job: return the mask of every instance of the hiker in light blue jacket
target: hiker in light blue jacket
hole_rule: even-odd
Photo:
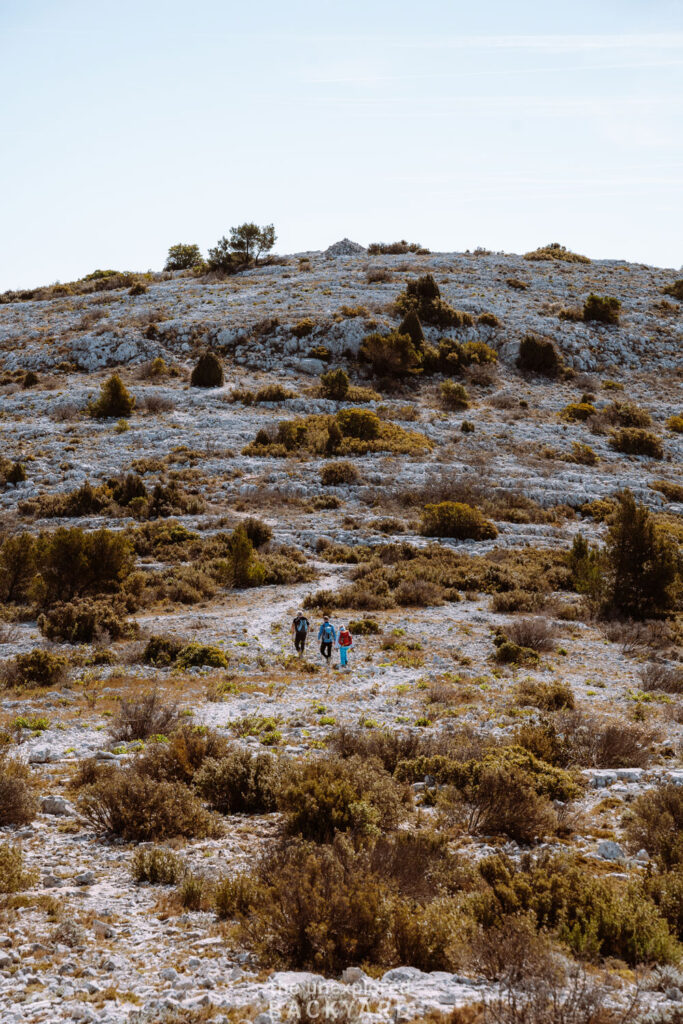
[[[320,627],[318,634],[318,639],[320,642],[320,651],[329,666],[333,646],[336,644],[336,632],[333,626],[329,620],[329,616],[324,616],[324,620]]]

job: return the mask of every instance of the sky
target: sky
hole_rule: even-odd
[[[120,0],[115,4],[78,0],[0,0],[0,290],[73,280],[95,269],[159,270],[172,243],[198,243],[203,252],[242,221],[275,224],[281,254],[320,249],[345,236],[363,244],[407,238],[437,251],[462,251],[479,247],[518,253],[554,241],[595,258],[613,258],[679,268],[683,260],[683,0],[574,0],[563,5],[542,0],[342,0],[181,0]]]

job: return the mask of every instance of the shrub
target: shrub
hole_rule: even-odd
[[[131,868],[133,879],[138,883],[147,882],[151,884],[169,885],[176,884],[184,875],[186,870],[183,860],[170,850],[160,847],[144,848],[137,848],[134,853]]]
[[[519,278],[512,277],[506,279],[506,284],[514,290],[522,291],[526,291],[529,287],[529,283]]]
[[[517,746],[508,746],[489,751],[478,757],[462,760],[439,754],[428,756],[422,755],[399,762],[394,773],[397,779],[411,782],[422,781],[426,775],[432,775],[438,785],[453,786],[460,791],[469,786],[476,786],[483,772],[489,768],[499,766],[517,769],[523,772],[536,793],[549,799],[567,801],[581,794],[581,786],[573,774],[552,766],[537,758],[529,751]]]
[[[33,584],[34,597],[42,606],[49,606],[60,601],[69,601],[84,594],[116,591],[131,571],[133,564],[132,546],[125,534],[102,529],[88,533],[76,527],[58,529],[52,533],[41,534],[35,543],[34,554],[38,575]]]
[[[268,962],[294,969],[312,970],[330,976],[339,974],[347,965],[368,962],[381,963],[385,958],[390,934],[391,906],[388,886],[371,871],[369,851],[357,850],[341,835],[332,845],[320,847],[310,843],[296,842],[272,853],[260,866],[257,877],[258,897],[242,924],[245,935]]]
[[[490,312],[483,312],[477,316],[477,322],[479,325],[486,326],[493,328],[497,328],[501,326],[501,322],[497,316]]]
[[[122,699],[117,712],[111,723],[109,730],[113,740],[129,742],[135,740],[143,740],[156,735],[165,735],[173,731],[179,721],[179,713],[177,704],[164,704],[159,696],[158,692],[154,690],[132,702]]]
[[[609,441],[610,446],[618,452],[631,455],[641,455],[657,459],[662,459],[664,454],[661,439],[651,432],[636,428],[624,428],[613,431]]]
[[[492,763],[484,766],[477,777],[463,786],[459,796],[464,806],[468,831],[474,834],[502,833],[519,842],[531,842],[555,831],[557,823],[552,806],[547,798],[537,792],[529,775],[517,766],[503,763]]]
[[[37,374],[33,371],[27,371],[23,377],[22,383],[22,387],[26,389],[36,386],[39,382],[39,378]]]
[[[181,243],[170,246],[164,268],[165,271],[175,271],[189,269],[202,266],[203,262],[199,246],[195,244],[184,244]]]
[[[268,754],[255,754],[236,748],[220,759],[207,758],[193,780],[200,795],[208,802],[209,807],[224,814],[248,813],[253,814],[268,813],[276,808],[276,794],[279,778],[278,766],[274,757]]]
[[[218,668],[228,668],[228,660],[223,650],[215,646],[193,642],[181,648],[176,659],[176,666],[183,669],[198,666],[208,666]]]
[[[419,353],[408,334],[401,334],[397,331],[393,331],[386,335],[375,332],[365,337],[359,350],[359,357],[369,363],[375,376],[379,378],[398,378],[408,376],[418,371],[421,362]]]
[[[420,531],[423,536],[478,540],[491,539],[497,537],[497,530],[494,524],[484,518],[479,510],[464,503],[445,501],[437,504],[429,504],[425,506],[421,522]]]
[[[30,652],[17,655],[13,663],[16,675],[16,680],[19,686],[34,686],[51,687],[58,686],[65,680],[68,661],[64,656],[55,654],[41,649],[36,649]]]
[[[343,436],[355,438],[362,440],[372,440],[380,437],[381,422],[374,412],[357,408],[348,408],[337,413],[336,420]]]
[[[323,466],[320,472],[321,483],[325,486],[333,486],[345,484],[356,484],[359,480],[359,473],[357,468],[353,463],[346,460],[342,460],[329,463]]]
[[[135,281],[129,289],[128,294],[133,297],[136,297],[143,294],[146,294],[148,290],[147,285],[140,281]]]
[[[90,786],[86,787],[79,798],[79,810],[98,833],[112,833],[128,841],[141,842],[156,841],[179,836],[200,838],[219,835],[220,828],[214,816],[204,809],[196,795],[183,783],[156,780],[141,774],[133,764],[102,776]]]
[[[633,402],[627,401],[624,402],[616,401],[611,403],[604,409],[602,415],[611,423],[623,427],[646,427],[651,425],[651,417],[649,412]]]
[[[397,297],[396,306],[404,314],[413,309],[422,323],[431,324],[443,328],[457,326],[472,325],[473,321],[472,315],[458,312],[441,299],[439,287],[432,274],[428,273],[416,279],[408,280],[405,291]]]
[[[440,391],[440,397],[442,405],[449,410],[462,410],[469,407],[469,396],[465,387],[461,384],[450,380],[446,380],[441,384]]]
[[[204,726],[185,724],[176,729],[168,738],[167,742],[154,742],[147,745],[144,753],[135,759],[134,766],[139,773],[154,779],[175,782],[182,782],[191,786],[197,773],[208,758],[221,759],[229,754],[231,748],[228,740],[215,731]]]
[[[558,243],[551,243],[533,251],[529,252],[524,255],[524,259],[531,261],[557,261],[573,263],[583,263],[588,264],[591,262],[589,258],[571,251]]]
[[[247,588],[260,585],[265,581],[266,573],[264,565],[257,561],[254,555],[254,548],[244,524],[240,524],[232,533],[229,540],[229,553],[230,557],[229,574],[232,585],[237,588]]]
[[[28,600],[29,590],[35,574],[35,542],[31,534],[26,532],[7,537],[0,547],[0,599],[4,603],[21,603]]]
[[[683,302],[683,279],[678,279],[666,286],[662,290],[664,294],[668,295],[677,299]]]
[[[683,416],[679,415],[674,415],[668,419],[666,423],[667,429],[675,433],[683,433]]]
[[[0,846],[0,894],[11,894],[33,887],[38,879],[38,873],[34,871],[29,871],[24,868],[23,856],[21,847],[5,841]]]
[[[425,248],[419,243],[409,243],[405,239],[400,241],[392,243],[370,243],[367,250],[369,255],[401,255],[411,253],[422,255],[429,254],[429,250]]]
[[[12,464],[5,477],[6,482],[15,485],[26,480],[27,476],[25,468],[22,463],[16,462]]]
[[[255,517],[249,517],[243,521],[244,529],[249,540],[254,548],[260,548],[267,544],[272,539],[273,533],[272,528],[264,521]]]
[[[633,849],[638,850],[644,847],[651,856],[656,858],[663,868],[670,869],[683,864],[683,788],[674,783],[661,783],[636,798],[625,821],[626,834]]]
[[[337,832],[351,831],[360,835],[371,834],[396,827],[404,815],[408,794],[404,788],[396,784],[377,761],[351,757],[344,761],[334,758],[312,761],[293,767],[284,783],[278,798],[279,805],[287,816],[286,827],[289,834],[322,843],[331,842]]]
[[[243,264],[249,265],[253,262],[257,266],[261,256],[272,249],[276,240],[275,228],[272,224],[260,227],[251,221],[230,229],[230,235],[229,246],[233,252]]]
[[[495,660],[501,664],[534,666],[538,663],[538,654],[534,650],[519,645],[509,640],[501,633],[496,638],[496,645]]]
[[[570,422],[584,422],[596,413],[595,406],[584,401],[579,403],[571,403],[564,408],[560,414],[561,418]]]
[[[143,653],[143,662],[159,667],[164,667],[174,662],[183,646],[180,642],[170,637],[158,635],[149,637]]]
[[[23,825],[32,821],[37,813],[38,805],[31,770],[26,763],[8,755],[6,751],[0,750],[0,827],[12,825]]]
[[[520,683],[517,692],[517,700],[520,705],[531,705],[546,711],[573,710],[575,704],[574,694],[569,684],[560,682],[540,682],[529,680]]]
[[[517,366],[523,370],[536,373],[553,378],[558,377],[562,369],[562,358],[552,341],[528,333],[522,340],[520,344]]]
[[[379,625],[374,619],[365,619],[349,621],[348,627],[352,635],[377,635],[382,632]]]
[[[631,767],[647,767],[652,759],[652,734],[645,728],[638,725],[618,724],[602,721],[576,713],[566,721],[563,757],[567,763],[578,764],[584,766],[604,768]]]
[[[321,392],[324,397],[335,400],[342,400],[347,396],[350,384],[348,375],[342,368],[335,370],[330,370],[320,375]]]
[[[640,671],[641,689],[645,692],[655,691],[679,695],[683,695],[683,667],[672,667],[651,662]]]
[[[519,865],[501,855],[480,860],[478,869],[488,888],[471,898],[469,908],[486,930],[498,925],[511,914],[532,913],[537,928],[549,929],[578,956],[591,959],[597,956],[617,957],[632,965],[650,962],[677,962],[680,952],[656,906],[645,894],[641,884],[610,878],[592,878],[582,863],[567,856],[546,856],[525,857]]]
[[[632,494],[628,490],[619,494],[619,503],[608,532],[607,551],[611,575],[610,586],[610,607],[621,614],[640,619],[664,613],[675,605],[675,587],[678,573],[676,548],[673,542],[658,531],[653,517],[646,507],[636,504]]]
[[[134,637],[138,626],[126,618],[126,609],[123,603],[106,599],[92,599],[86,598],[64,603],[55,604],[37,618],[39,629],[47,639],[75,644],[82,643],[89,643],[96,639],[106,637],[110,640]]]
[[[425,340],[423,329],[417,312],[413,309],[408,309],[398,328],[398,335],[408,335],[415,349],[420,352],[424,346]]]
[[[553,626],[546,618],[523,618],[513,620],[506,628],[506,633],[509,639],[523,647],[530,648],[538,652],[546,652],[554,649],[556,632]]]
[[[190,383],[192,387],[210,388],[223,386],[224,380],[223,368],[220,359],[214,352],[207,350],[200,357],[192,371]]]
[[[99,398],[88,405],[88,413],[95,418],[126,418],[131,416],[136,401],[131,395],[118,374],[113,374],[101,385]]]
[[[583,317],[585,321],[593,321],[608,324],[618,324],[621,305],[620,301],[614,297],[608,296],[600,296],[592,292],[585,301],[583,309]]]

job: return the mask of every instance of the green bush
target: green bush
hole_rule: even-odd
[[[221,831],[218,820],[204,808],[196,795],[183,783],[154,779],[139,772],[136,763],[105,774],[83,790],[78,802],[80,812],[98,833],[116,835],[128,841],[147,842],[176,837],[198,838],[218,836]]]
[[[254,754],[236,748],[220,759],[208,758],[194,777],[194,785],[210,808],[223,814],[247,813],[254,814],[266,813],[275,810],[279,773],[276,759],[268,754]]]
[[[615,450],[622,453],[632,455],[641,455],[657,459],[662,459],[664,455],[662,441],[658,436],[649,431],[638,428],[622,428],[612,432],[609,442],[610,446]]]
[[[683,434],[683,416],[679,415],[674,415],[668,419],[666,425],[669,430],[675,433]]]
[[[183,646],[180,642],[171,637],[159,635],[149,637],[143,653],[143,660],[146,664],[150,664],[159,667],[164,667],[174,663]]]
[[[264,583],[266,575],[266,568],[255,557],[254,548],[244,524],[240,524],[233,532],[229,540],[229,576],[232,586],[241,589],[259,586]]]
[[[418,352],[422,350],[425,342],[425,337],[419,317],[415,309],[408,309],[398,328],[398,335],[408,335],[414,347]]]
[[[376,332],[366,336],[363,341],[359,350],[359,357],[370,364],[373,373],[376,377],[389,379],[403,377],[413,374],[418,371],[421,362],[420,355],[409,335],[393,331],[385,335]]]
[[[413,782],[422,781],[427,774],[433,776],[437,784],[455,787],[460,790],[477,785],[484,772],[493,767],[519,770],[524,773],[535,792],[552,800],[568,801],[580,795],[582,786],[572,773],[552,766],[537,758],[528,750],[512,745],[486,752],[481,757],[462,761],[443,755],[419,756],[400,761],[395,770],[395,777],[402,781]]]
[[[24,825],[32,821],[37,813],[38,807],[34,780],[29,766],[23,761],[11,756],[0,748],[0,827]]]
[[[170,850],[160,847],[151,847],[153,848],[136,849],[133,856],[131,871],[134,880],[139,883],[146,882],[151,884],[168,885],[177,884],[186,872],[186,868],[182,859]]]
[[[26,480],[27,476],[25,468],[23,464],[19,462],[14,462],[10,468],[5,477],[6,482],[15,485]]]
[[[254,548],[261,548],[272,540],[273,533],[272,528],[264,521],[255,517],[249,517],[242,522],[247,536]]]
[[[333,758],[311,761],[293,767],[278,796],[279,807],[285,812],[287,833],[320,843],[331,842],[337,832],[353,832],[360,835],[370,835],[396,827],[405,815],[408,792],[388,775],[377,760],[351,757],[343,761]]]
[[[520,766],[502,761],[491,761],[482,765],[480,771],[460,787],[452,799],[455,806],[455,811],[471,834],[503,834],[518,842],[529,843],[554,833],[557,827],[557,819],[551,803],[547,796],[537,791],[534,777]],[[442,802],[448,802],[448,792],[442,794]]]
[[[610,423],[623,427],[645,427],[650,426],[652,421],[649,412],[631,401],[620,402],[619,400],[611,403],[604,409],[603,414]]]
[[[498,855],[482,860],[477,867],[487,888],[467,900],[467,908],[486,929],[495,927],[511,914],[532,913],[537,927],[548,929],[579,957],[593,959],[598,956],[619,958],[632,966],[641,963],[678,962],[680,948],[671,935],[666,922],[639,882],[626,882],[613,878],[593,878],[586,872],[584,864],[567,856],[525,857],[520,865],[503,856]]]
[[[23,378],[22,383],[22,388],[28,389],[35,386],[39,383],[39,378],[37,374],[33,371],[27,371]]]
[[[522,370],[536,373],[553,378],[558,377],[562,369],[562,358],[552,341],[528,333],[522,340],[520,344],[517,366]]]
[[[354,620],[349,622],[348,627],[352,635],[377,635],[381,633],[381,629],[378,623],[372,619],[363,619],[359,620]]]
[[[489,365],[497,362],[497,353],[485,343],[480,341],[470,341],[461,343],[451,338],[446,337],[439,340],[437,349],[431,346],[425,346],[423,358],[423,370],[428,373],[461,374],[467,367]]]
[[[99,637],[106,636],[111,640],[133,637],[137,631],[137,625],[127,618],[127,610],[123,603],[115,600],[83,598],[64,603],[54,604],[38,617],[38,625],[41,632],[51,641],[61,641],[74,644],[91,642]]]
[[[0,546],[0,599],[4,603],[24,603],[28,600],[30,588],[35,574],[35,540],[31,534],[26,532],[7,537]]]
[[[483,540],[496,538],[498,532],[494,524],[487,520],[480,511],[464,503],[446,501],[436,504],[429,504],[425,506],[421,522],[420,531],[423,536],[434,537]]]
[[[389,937],[391,916],[388,887],[370,871],[370,853],[355,850],[340,836],[332,846],[319,847],[308,843],[292,843],[265,866],[258,890],[258,900],[244,923],[244,930],[258,950],[269,962],[295,969],[308,969],[335,976],[348,965],[366,962],[383,962]]]
[[[454,327],[471,326],[474,321],[471,314],[463,313],[454,309],[441,298],[439,287],[432,274],[428,273],[416,279],[408,280],[405,291],[397,297],[396,306],[401,313],[406,314],[411,310],[415,312],[421,322],[443,328]]]
[[[349,391],[350,383],[348,375],[342,368],[335,370],[330,370],[320,376],[321,393],[324,397],[335,400],[344,400]]]
[[[404,255],[410,253],[421,255],[429,254],[429,250],[425,248],[419,243],[410,243],[405,240],[401,240],[393,243],[370,243],[367,250],[369,255]]]
[[[683,866],[683,788],[673,783],[662,783],[638,796],[631,806],[625,821],[626,833],[633,850],[645,848],[651,856],[656,858],[664,870]]]
[[[450,380],[446,380],[441,384],[440,391],[440,397],[442,405],[449,410],[463,410],[469,407],[469,396],[465,387],[460,383]]]
[[[330,462],[323,466],[320,472],[321,483],[325,486],[336,486],[344,484],[356,484],[359,480],[359,473],[357,468],[351,461],[344,460],[334,462]]]
[[[571,251],[561,244],[554,242],[541,247],[524,255],[524,259],[531,261],[554,261],[589,264],[591,262],[589,258]]]
[[[202,266],[203,262],[199,246],[195,244],[184,244],[181,243],[170,246],[164,268],[165,271],[173,271],[189,269]]]
[[[10,894],[31,888],[38,882],[38,872],[25,870],[21,847],[8,841],[0,844],[0,894]]]
[[[619,504],[608,532],[607,547],[610,575],[610,604],[612,609],[626,616],[641,619],[665,613],[676,606],[676,585],[678,577],[678,561],[675,543],[658,530],[654,518],[646,507],[637,504],[629,490],[619,494]]]
[[[592,292],[585,301],[583,309],[583,317],[585,321],[593,321],[608,324],[618,324],[621,306],[621,302],[613,296],[600,296]]]
[[[678,279],[663,289],[663,293],[681,301],[683,301],[683,279]]]
[[[88,405],[88,412],[92,417],[101,419],[106,418],[126,418],[131,416],[135,405],[135,399],[129,392],[118,374],[112,374],[101,386],[99,398]]]
[[[207,350],[200,357],[191,374],[191,386],[205,388],[219,387],[223,386],[224,380],[223,368],[220,359],[214,352]]]
[[[381,428],[381,422],[378,416],[372,411],[356,408],[350,408],[339,411],[336,416],[336,421],[344,437],[350,437],[362,440],[372,440],[379,437]]]
[[[215,646],[193,642],[181,648],[177,656],[175,663],[178,668],[185,669],[197,666],[208,666],[218,668],[228,668],[228,660],[223,650]]]
[[[68,661],[64,656],[55,654],[45,650],[37,649],[30,652],[16,656],[13,663],[16,671],[18,684],[22,686],[36,686],[51,687],[58,686],[65,680]]]
[[[37,574],[32,587],[34,599],[44,607],[85,595],[117,591],[132,569],[133,563],[132,545],[124,533],[103,529],[87,533],[78,527],[60,528],[53,532],[40,534],[35,544],[34,555]]]
[[[587,402],[581,402],[579,403],[571,403],[564,407],[560,414],[561,418],[570,422],[582,422],[587,420],[597,412],[595,406]]]

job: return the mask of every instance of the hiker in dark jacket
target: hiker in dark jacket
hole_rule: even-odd
[[[333,646],[336,644],[336,632],[333,626],[329,620],[329,616],[324,616],[324,620],[318,632],[318,638],[320,641],[320,651],[329,666]]]
[[[295,649],[299,655],[303,655],[309,629],[309,621],[301,610],[297,614],[292,623],[291,631],[294,642]]]

